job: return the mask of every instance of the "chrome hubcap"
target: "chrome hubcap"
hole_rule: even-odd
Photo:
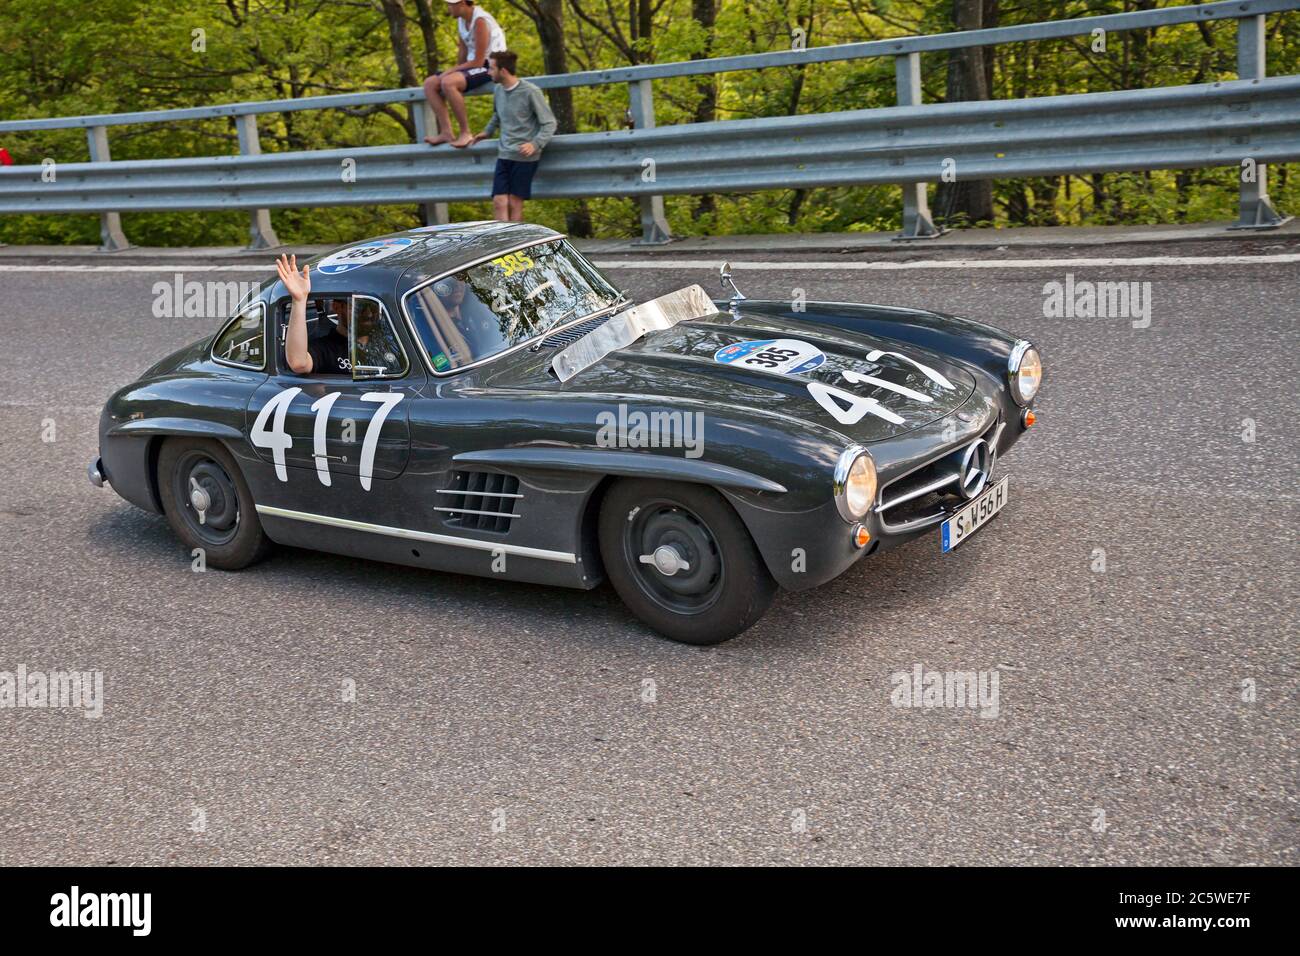
[[[644,554],[639,557],[640,563],[652,565],[658,572],[666,576],[672,576],[681,571],[690,571],[690,564],[676,547],[669,545],[661,545],[651,554]]]

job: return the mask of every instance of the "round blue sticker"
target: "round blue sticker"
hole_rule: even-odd
[[[779,374],[802,374],[821,366],[826,360],[824,353],[814,345],[798,340],[777,339],[773,340],[753,340],[737,342],[719,349],[715,353],[715,361],[725,364],[735,364],[747,368]]]
[[[332,254],[317,264],[316,271],[328,275],[341,274],[374,262],[401,251],[417,240],[407,237],[396,237],[369,241]]]

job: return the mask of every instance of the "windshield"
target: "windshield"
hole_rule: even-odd
[[[621,301],[621,294],[565,240],[559,239],[511,252],[437,280],[407,296],[404,304],[436,372],[453,371],[479,361],[543,333],[607,308]]]

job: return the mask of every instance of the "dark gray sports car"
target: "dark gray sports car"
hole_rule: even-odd
[[[927,311],[859,304],[746,300],[739,292],[717,303],[697,284],[646,302],[631,302],[559,233],[525,224],[468,223],[423,228],[349,246],[311,262],[305,309],[309,345],[342,334],[339,370],[297,375],[285,359],[291,296],[282,280],[266,286],[212,335],[168,357],[111,397],[101,417],[100,450],[89,475],[140,508],[163,514],[188,548],[202,549],[211,567],[234,570],[255,562],[273,542],[441,570],[587,589],[607,578],[636,616],[670,638],[701,645],[722,641],[748,628],[764,613],[777,586],[805,590],[829,581],[861,558],[919,535],[932,534],[943,553],[963,542],[1009,502],[1009,480],[996,471],[1000,458],[1031,424],[1043,369],[1031,344],[979,322]]]

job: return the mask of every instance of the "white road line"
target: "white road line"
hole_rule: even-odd
[[[274,271],[274,262],[263,265],[230,265],[218,266],[198,264],[119,265],[0,265],[0,272],[114,272],[137,273],[177,272],[191,271],[196,272],[238,272],[253,271],[265,273]]]
[[[1111,258],[989,259],[972,260],[854,261],[838,262],[789,260],[783,261],[731,261],[732,270],[770,270],[779,268],[794,271],[884,271],[928,269],[1029,269],[1058,268],[1250,265],[1300,263],[1300,253],[1251,256],[1159,256]],[[596,260],[595,264],[601,268],[666,269],[675,270],[716,269],[723,260],[721,255],[715,260],[672,260],[651,258],[638,262],[630,260]]]
[[[1300,263],[1300,253],[1261,255],[1106,257],[1023,259],[976,259],[889,261],[801,261],[796,259],[781,261],[731,261],[732,269],[754,271],[781,269],[793,271],[888,271],[954,269],[1033,269],[1141,267],[1270,265]],[[50,265],[0,264],[0,272],[104,272],[143,273],[172,272],[271,272],[274,264],[213,265],[186,263],[166,263],[153,265]],[[715,270],[724,258],[720,256],[715,260],[646,258],[642,260],[594,260],[597,266],[608,269],[685,270]]]

